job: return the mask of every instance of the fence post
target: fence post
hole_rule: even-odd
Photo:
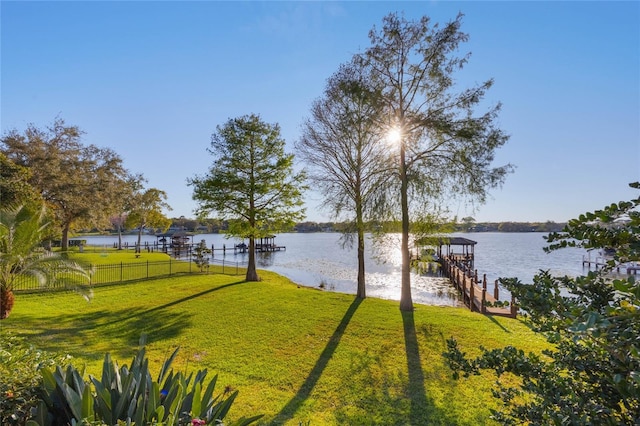
[[[494,298],[497,302],[499,299],[499,285],[498,287],[499,280],[496,279],[495,281],[494,288]]]
[[[123,279],[123,262],[120,262],[120,280],[122,283]]]
[[[147,260],[146,263],[146,270],[147,280],[149,277],[149,260]]]

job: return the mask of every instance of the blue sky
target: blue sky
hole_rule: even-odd
[[[149,185],[166,191],[173,209],[167,215],[193,217],[195,206],[186,179],[206,172],[212,160],[207,151],[214,128],[230,118],[256,112],[267,122],[279,124],[290,152],[313,100],[322,95],[326,80],[344,61],[369,46],[368,31],[390,12],[402,12],[410,19],[428,15],[435,22],[446,22],[464,13],[463,28],[471,37],[461,50],[473,52],[469,64],[456,78],[461,89],[494,77],[495,84],[486,97],[488,103],[503,102],[499,123],[512,138],[496,155],[496,165],[511,163],[517,167],[502,188],[493,190],[487,204],[472,212],[462,204],[451,207],[460,218],[471,214],[477,221],[562,221],[636,195],[626,184],[640,180],[640,2],[438,2],[214,2],[1,2],[1,130],[24,129],[29,122],[44,127],[58,116],[86,131],[83,142],[111,148],[120,155],[129,171],[145,174]],[[318,194],[307,195],[308,220],[328,220]]]

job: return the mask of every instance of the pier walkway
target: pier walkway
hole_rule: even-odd
[[[586,255],[583,255],[582,266],[590,269],[593,265],[596,271],[609,265],[609,262],[614,261],[613,255],[603,250],[593,257],[591,255],[592,251],[588,251]],[[636,275],[640,269],[640,262],[627,262],[623,263],[616,263],[613,267],[618,274],[625,269],[627,274],[632,274]]]
[[[484,314],[515,318],[517,314],[517,307],[512,296],[509,307],[505,307],[487,306],[499,301],[499,294],[498,279],[494,283],[494,287],[493,294],[489,294],[487,290],[487,281],[486,274],[484,274],[481,282],[476,269],[472,274],[471,269],[465,268],[465,264],[460,262],[454,254],[441,258],[442,269],[444,274],[449,278],[451,282],[461,295],[464,303],[470,310]]]

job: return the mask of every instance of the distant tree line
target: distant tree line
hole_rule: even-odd
[[[475,223],[470,226],[464,223],[456,223],[451,226],[452,232],[560,232],[567,223],[561,222],[545,221],[547,222],[485,222]],[[295,232],[342,232],[350,226],[345,222],[324,222],[320,223],[314,222],[304,222],[296,224]],[[371,233],[380,225],[376,223],[368,223],[365,228]],[[400,232],[400,224],[385,224],[385,228],[390,229],[397,228],[397,232]]]
[[[545,221],[547,222],[483,222],[475,223],[470,226],[465,223],[460,223],[454,224],[451,229],[455,232],[560,232],[567,223],[561,222]],[[227,220],[209,218],[203,219],[197,219],[180,217],[171,219],[170,230],[200,233],[225,233],[228,229],[229,224]],[[306,221],[297,223],[290,229],[286,232],[306,233],[325,232],[344,232],[349,229],[350,224],[347,222],[323,222]],[[370,232],[374,232],[378,224],[368,223],[366,229]],[[393,229],[393,224],[385,225],[389,229]],[[396,227],[400,233],[400,226],[396,223]],[[115,228],[111,231],[116,231]]]
[[[461,232],[560,232],[567,223],[558,223],[551,221],[546,222],[489,222],[477,223],[470,228],[460,225],[456,225],[456,231]]]

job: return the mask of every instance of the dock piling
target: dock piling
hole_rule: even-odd
[[[483,287],[482,291],[481,308],[481,312],[482,314],[486,314],[486,291],[487,293],[486,287]]]
[[[474,281],[470,281],[469,297],[470,301],[469,306],[471,311],[473,311],[474,305],[474,301],[475,297],[474,290],[475,286],[473,282]]]

